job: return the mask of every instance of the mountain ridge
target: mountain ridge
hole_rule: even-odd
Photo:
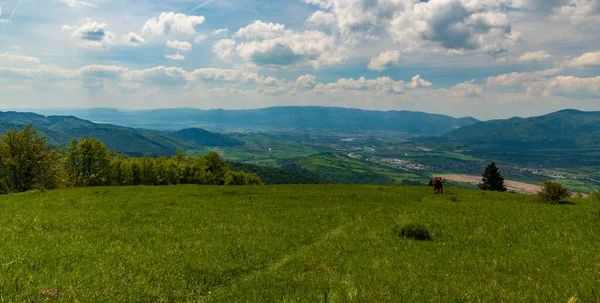
[[[205,110],[188,108],[154,109],[150,110],[122,111],[111,109],[36,110],[36,112],[46,114],[69,113],[84,119],[107,122],[120,125],[170,130],[176,130],[195,127],[230,128],[256,128],[330,131],[339,132],[399,132],[414,135],[430,135],[441,134],[456,128],[472,124],[480,121],[472,117],[456,118],[440,114],[433,114],[415,111],[384,111],[337,107],[307,106],[280,106],[258,109],[234,110],[217,109]]]

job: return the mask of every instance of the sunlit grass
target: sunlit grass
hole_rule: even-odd
[[[574,296],[582,303],[600,299],[600,223],[591,200],[573,199],[573,204],[550,205],[541,203],[533,196],[494,193],[448,188],[446,195],[434,196],[430,188],[365,186],[300,185],[296,186],[223,187],[192,186],[93,188],[24,193],[0,197],[0,302],[40,301],[121,302],[199,301],[204,302],[314,302],[443,301],[566,302]],[[412,223],[423,224],[431,234],[432,241],[420,242],[398,236],[394,228]]]

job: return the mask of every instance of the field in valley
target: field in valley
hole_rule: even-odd
[[[24,193],[0,196],[0,302],[74,301],[91,302],[388,302],[442,301],[447,302],[499,301],[504,302],[595,302],[600,300],[600,254],[598,206],[589,199],[572,199],[560,205],[542,204],[535,196],[448,188],[445,195],[434,195],[429,187],[322,185],[231,187],[192,186],[89,188]],[[423,223],[432,234],[432,241],[421,242],[400,237],[396,230],[408,223]]]

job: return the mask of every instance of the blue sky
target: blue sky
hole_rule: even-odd
[[[28,108],[111,107],[127,109],[183,107],[236,109],[288,105],[320,105],[382,110],[414,110],[486,119],[536,115],[566,108],[600,111],[600,0],[290,0],[286,1],[266,0],[139,1],[121,0],[0,0],[0,108]]]

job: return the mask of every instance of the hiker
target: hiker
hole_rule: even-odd
[[[440,180],[438,177],[435,177],[433,181],[434,193],[434,194],[438,194],[439,190]]]
[[[442,177],[439,177],[438,182],[439,180],[439,187],[438,185],[439,194],[443,194],[443,185],[444,181]]]

